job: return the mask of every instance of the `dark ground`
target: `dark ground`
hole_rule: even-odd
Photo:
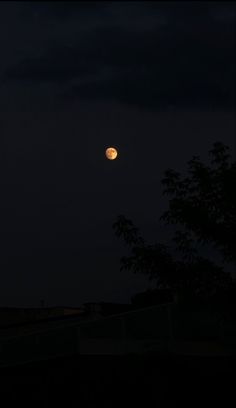
[[[121,407],[125,406],[134,407],[138,405],[144,407],[173,407],[180,406],[193,407],[206,406],[213,407],[217,402],[224,407],[234,406],[235,392],[235,358],[229,357],[201,357],[165,357],[151,356],[93,357],[87,356],[60,358],[54,360],[14,367],[0,368],[1,398],[5,403],[0,405],[4,408],[8,406],[55,407],[59,405],[69,407]]]

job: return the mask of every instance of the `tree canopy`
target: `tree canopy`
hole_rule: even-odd
[[[159,288],[169,288],[181,290],[187,290],[191,293],[200,294],[205,297],[219,289],[228,288],[232,281],[231,276],[225,272],[223,266],[217,264],[199,253],[197,244],[212,244],[222,256],[222,262],[235,261],[236,196],[234,190],[236,183],[236,163],[231,161],[228,147],[217,141],[209,152],[210,165],[203,164],[198,156],[194,156],[188,163],[187,176],[183,176],[172,169],[166,170],[162,182],[164,189],[163,194],[169,195],[169,208],[159,217],[166,225],[170,224],[177,227],[172,241],[180,255],[178,259],[171,252],[170,247],[162,243],[148,244],[140,235],[139,230],[132,222],[123,215],[119,215],[113,225],[116,235],[123,238],[126,244],[130,247],[131,255],[121,258],[121,269],[131,270],[135,273],[142,273],[155,280]]]

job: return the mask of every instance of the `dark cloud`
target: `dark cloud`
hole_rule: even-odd
[[[21,15],[27,18],[30,18],[36,13],[43,18],[48,19],[65,20],[73,18],[85,18],[89,14],[90,19],[93,13],[103,13],[106,7],[107,2],[87,1],[81,1],[77,2],[73,1],[44,1],[46,2],[38,1],[32,2],[22,2]]]
[[[41,58],[32,58],[26,59],[18,64],[18,66],[8,69],[7,73],[7,77],[12,79],[27,80],[38,82],[62,82],[70,80],[76,77],[83,77],[96,72],[96,70],[92,65],[88,65],[87,61],[83,60],[77,50],[66,47],[60,47],[60,49],[55,48],[46,55]]]
[[[136,10],[136,19],[143,9],[143,15],[152,18],[156,15],[158,23],[150,28],[147,19],[141,30],[130,29],[132,18],[128,27],[125,15],[118,20],[120,24],[108,25],[82,33],[79,41],[71,47],[62,44],[46,51],[43,57],[25,60],[7,70],[6,75],[8,79],[54,82],[58,82],[58,94],[64,98],[113,99],[120,102],[148,108],[174,104],[180,106],[186,106],[231,107],[235,105],[235,40],[234,19],[220,20],[216,18],[219,8],[215,7],[211,8],[209,3],[191,2],[191,5],[180,2],[176,5],[172,4],[168,6],[163,3],[156,4],[148,2],[145,6],[135,3],[133,9],[130,3],[127,10]],[[116,5],[112,1],[110,10],[117,16],[124,9],[124,5]],[[43,7],[49,13],[59,13],[57,6],[48,3]],[[96,14],[96,3],[88,7],[83,2],[80,10],[86,12],[90,9]],[[233,16],[233,9],[221,4],[226,16]],[[67,17],[75,5],[71,4],[68,7],[63,1],[59,9],[67,8]],[[167,24],[160,24],[160,15],[166,16]],[[67,83],[67,89],[60,89],[60,83]]]
[[[141,16],[145,18],[145,15],[156,18],[161,15],[164,15],[176,22],[185,24],[199,23],[199,19],[204,20],[208,20],[212,13],[216,16],[222,16],[222,19],[226,19],[230,20],[235,13],[235,6],[233,2],[225,1],[219,1],[214,3],[207,1],[194,1],[190,2],[182,1],[160,1],[156,3],[152,1],[136,2],[117,3],[116,1],[86,1],[77,2],[71,1],[47,1],[21,2],[21,14],[30,17],[32,14],[37,13],[46,19],[59,19],[64,20],[78,17],[89,19],[96,17],[108,16],[113,12],[121,15],[125,20],[126,14],[129,18]]]

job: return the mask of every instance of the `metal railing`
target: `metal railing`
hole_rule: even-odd
[[[173,343],[180,341],[184,342],[199,341],[221,341],[226,332],[222,330],[221,326],[211,313],[182,309],[172,302],[109,316],[83,321],[79,319],[50,322],[40,323],[39,327],[32,326],[31,332],[20,333],[14,335],[10,330],[3,332],[0,336],[0,366],[6,366],[19,364],[53,358],[58,356],[104,354],[115,354],[146,353],[150,352],[159,353],[171,352]],[[236,333],[231,333],[228,339],[231,343],[236,341]]]
[[[168,303],[160,305],[95,319],[87,320],[89,321],[58,322],[50,327],[36,327],[29,333],[14,335],[8,335],[6,331],[0,339],[0,365],[5,365],[16,364],[62,356],[78,354],[115,354],[138,353],[146,352],[152,349],[167,350],[173,335],[171,316],[172,303]]]

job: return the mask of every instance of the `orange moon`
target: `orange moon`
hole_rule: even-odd
[[[107,158],[107,159],[112,160],[116,159],[118,154],[117,150],[113,147],[109,147],[108,149],[107,147],[105,154]]]

